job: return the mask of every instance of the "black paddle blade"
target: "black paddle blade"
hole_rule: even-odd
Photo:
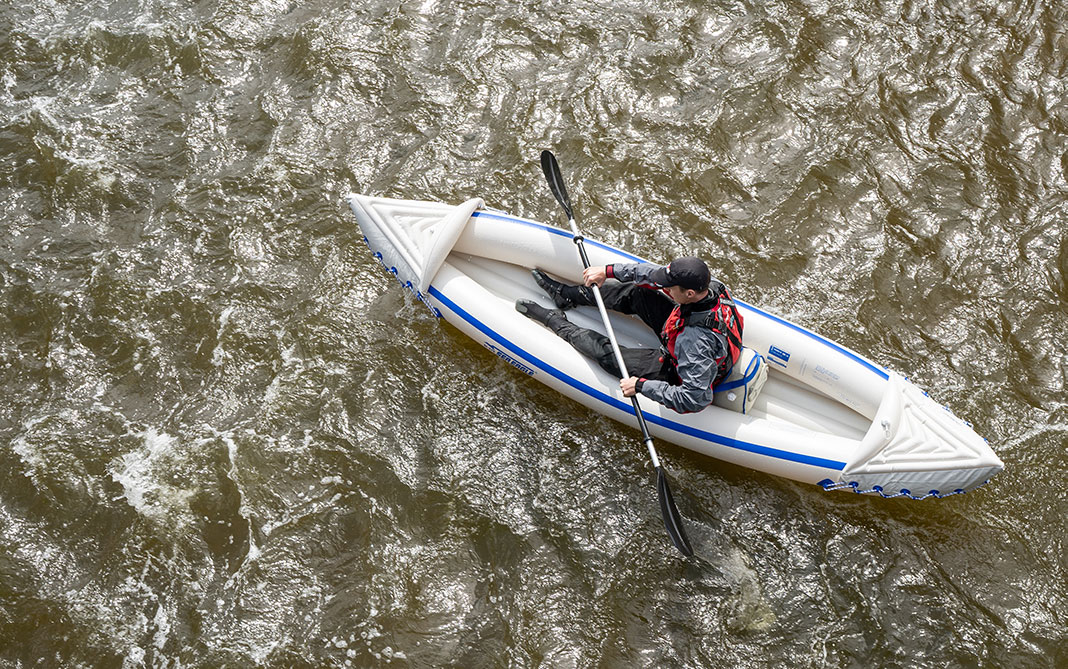
[[[541,165],[551,191],[557,200],[564,209],[569,219],[574,219],[572,206],[564,182],[560,168],[554,155],[548,150],[544,150],[541,154]]]
[[[694,553],[683,526],[681,517],[673,499],[668,483],[666,473],[662,467],[657,467],[657,486],[660,505],[664,522],[671,540],[678,550],[686,557],[691,557]]]

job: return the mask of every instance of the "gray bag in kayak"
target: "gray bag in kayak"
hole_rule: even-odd
[[[749,413],[755,401],[767,378],[767,366],[761,355],[751,348],[743,347],[737,361],[728,375],[721,383],[714,387],[713,404],[720,407],[745,414]]]

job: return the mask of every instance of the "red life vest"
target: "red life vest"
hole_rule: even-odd
[[[687,317],[683,318],[681,305],[676,305],[666,321],[660,336],[668,354],[662,360],[670,369],[671,376],[680,384],[682,379],[678,374],[678,361],[675,349],[678,336],[687,326],[705,327],[722,335],[727,342],[728,353],[717,360],[718,370],[712,382],[713,387],[727,376],[740,355],[743,324],[743,319],[731,299],[728,290],[724,287],[715,297],[716,301],[711,310],[690,313]]]

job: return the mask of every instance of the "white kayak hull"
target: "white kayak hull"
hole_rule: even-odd
[[[1004,467],[989,445],[969,426],[900,375],[810,331],[738,300],[745,323],[744,342],[767,360],[770,375],[752,410],[746,415],[713,405],[695,414],[679,414],[643,397],[640,401],[653,437],[729,462],[822,487],[913,498],[942,497],[975,489]],[[531,277],[530,268],[537,267],[565,281],[579,283],[583,271],[569,231],[485,208],[481,200],[471,200],[459,206],[351,195],[348,202],[375,257],[430,309],[512,367],[597,412],[635,426],[634,409],[619,389],[618,381],[539,324],[514,311],[514,301],[522,298],[553,306]],[[655,335],[636,318],[612,313],[613,326],[622,346],[659,345]],[[586,248],[593,265],[644,260],[587,238]],[[577,324],[604,331],[595,308],[569,310],[568,318]]]

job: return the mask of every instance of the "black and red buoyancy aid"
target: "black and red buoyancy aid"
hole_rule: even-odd
[[[705,327],[722,335],[727,342],[728,353],[717,360],[718,370],[712,383],[713,387],[727,376],[740,355],[742,346],[743,319],[725,287],[721,283],[719,292],[710,296],[713,304],[710,310],[692,311],[685,317],[682,313],[682,305],[676,305],[666,321],[660,336],[667,353],[662,362],[670,367],[671,377],[681,382],[678,372],[678,360],[675,349],[678,336],[686,327]],[[704,305],[694,304],[699,308]]]

